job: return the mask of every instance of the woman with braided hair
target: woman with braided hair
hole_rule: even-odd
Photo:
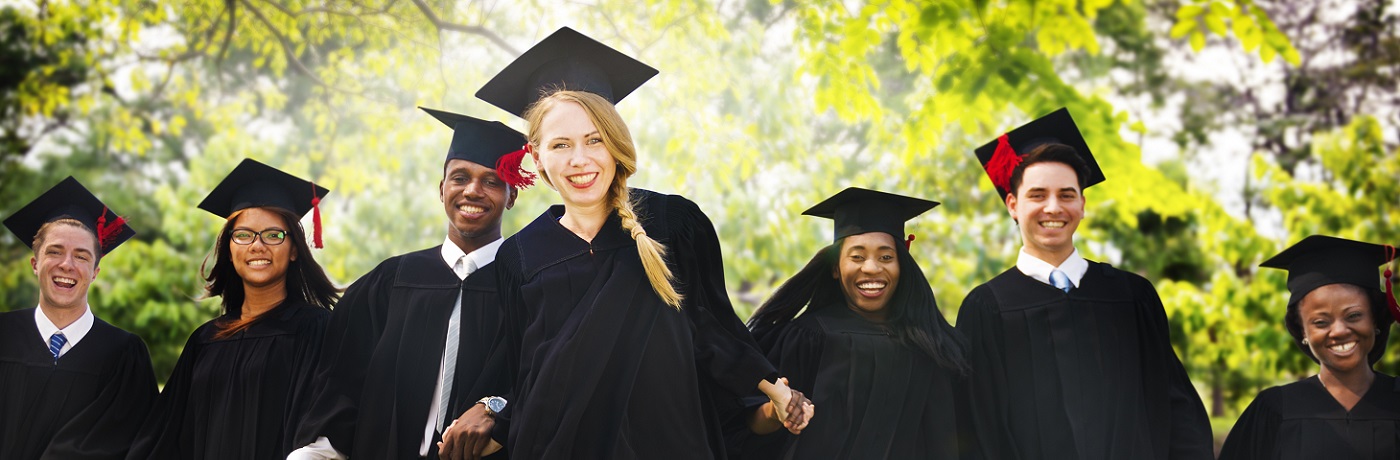
[[[498,414],[493,439],[503,440],[510,455],[517,458],[726,458],[721,420],[738,412],[738,399],[761,392],[768,397],[769,411],[788,430],[799,433],[813,413],[810,401],[791,389],[761,353],[734,312],[725,290],[719,244],[713,225],[694,203],[682,197],[628,188],[627,181],[637,170],[637,155],[629,132],[612,104],[656,72],[570,29],[562,29],[520,57],[477,95],[528,120],[528,150],[539,171],[538,179],[558,192],[561,201],[502,244],[497,259],[501,296],[507,320],[508,371],[516,378],[508,406]],[[511,174],[519,167],[503,163],[497,168],[508,181],[531,174]]]

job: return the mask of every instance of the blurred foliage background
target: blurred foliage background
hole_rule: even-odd
[[[660,0],[634,1],[256,0],[2,0],[0,4],[0,215],[8,215],[64,177],[74,175],[127,218],[140,234],[104,260],[90,299],[96,315],[144,337],[163,381],[190,331],[218,313],[217,301],[202,299],[201,269],[221,222],[194,206],[242,157],[264,161],[334,189],[322,205],[327,247],[315,255],[337,282],[345,286],[385,257],[441,243],[445,224],[436,189],[451,132],[414,106],[447,109],[524,128],[523,122],[472,97],[478,87],[519,53],[562,25],[572,27],[660,68],[662,74],[619,105],[639,145],[641,168],[632,185],[687,196],[705,208],[722,235],[730,294],[743,317],[829,240],[828,221],[801,217],[800,210],[849,185],[938,199],[944,205],[913,221],[914,249],[950,319],[968,290],[1014,264],[1019,235],[970,151],[1010,128],[1062,106],[1069,107],[1109,179],[1086,193],[1090,204],[1077,243],[1085,255],[1153,279],[1169,311],[1174,343],[1222,436],[1259,389],[1316,373],[1316,366],[1295,349],[1282,325],[1285,272],[1257,269],[1258,262],[1311,233],[1400,245],[1400,32],[1393,0],[938,0],[916,1]],[[7,232],[0,240],[0,309],[32,308],[38,299],[26,247]],[[507,234],[528,222],[555,199],[547,188],[528,189],[506,219]],[[1395,375],[1400,354],[1390,353],[1377,369]]]

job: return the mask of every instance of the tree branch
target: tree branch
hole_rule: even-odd
[[[439,32],[446,30],[471,34],[481,36],[506,51],[517,56],[521,53],[513,47],[498,35],[486,28],[479,26],[475,26],[460,24],[444,21],[426,4],[424,0],[413,0],[413,2],[424,15],[435,27]]]
[[[269,33],[277,39],[289,63],[294,70],[306,77],[319,86],[354,95],[363,95],[360,93],[347,90],[329,84],[324,81],[306,66],[295,54],[295,46],[283,35],[276,28],[262,13],[247,0],[240,0],[244,6],[260,22],[267,27]]]

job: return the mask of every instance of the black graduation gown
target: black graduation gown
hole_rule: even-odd
[[[569,458],[644,459],[724,458],[725,454],[719,407],[736,406],[739,396],[753,395],[760,380],[776,378],[775,370],[761,354],[731,306],[725,290],[720,246],[712,224],[696,205],[682,197],[632,189],[637,211],[648,234],[668,247],[668,259],[685,299],[680,312],[660,300],[647,280],[634,242],[614,212],[589,244],[558,223],[564,207],[554,206],[503,244],[497,257],[501,279],[501,294],[508,320],[507,339],[513,355],[514,397],[497,423],[498,431],[506,428],[512,457],[536,459]]]
[[[864,319],[841,303],[826,299],[826,304],[810,309],[800,317],[757,339],[779,371],[813,401],[819,412],[800,436],[793,436],[784,429],[764,436],[753,435],[741,445],[743,459],[817,459],[840,458],[880,459],[951,459],[960,457],[956,400],[965,396],[954,373],[938,365],[933,359],[898,342],[885,327]]]
[[[319,388],[314,406],[298,432],[298,447],[308,444],[325,435],[337,449],[355,459],[417,458],[439,373],[450,316],[459,292],[463,295],[456,371],[450,401],[450,421],[482,397],[508,393],[510,380],[482,377],[501,323],[494,264],[485,265],[461,281],[441,257],[441,246],[389,258],[349,287],[337,306],[327,337],[317,377]],[[430,456],[435,456],[435,443],[430,446]]]
[[[1394,392],[1395,377],[1377,373],[1370,389],[1350,411],[1345,410],[1324,388],[1317,376],[1260,392],[1234,425],[1222,449],[1220,459],[1288,459],[1400,459],[1400,393]]]
[[[82,458],[87,459],[119,459],[125,456],[138,427],[156,396],[156,383],[148,351],[140,338],[96,317],[89,332],[55,363],[34,321],[34,308],[0,314],[0,459],[13,460]]]
[[[1155,289],[1145,278],[1092,261],[1079,286],[1068,293],[1030,278],[1014,267],[970,292],[960,309],[957,326],[970,341],[972,415],[983,455],[989,458],[1168,459],[1211,459],[1214,451],[1208,416],[1170,343],[1166,315]]]
[[[309,406],[312,388],[311,381],[330,311],[306,304],[284,303],[248,328],[229,338],[215,340],[217,318],[197,328],[188,340],[172,373],[129,453],[127,459],[262,459],[283,458],[294,448],[293,437],[298,422]]]

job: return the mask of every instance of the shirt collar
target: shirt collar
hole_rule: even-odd
[[[77,344],[92,328],[95,318],[89,307],[85,305],[83,314],[76,320],[65,328],[59,329],[42,311],[41,307],[35,307],[35,322],[42,340],[47,349],[51,335],[61,330],[67,340],[66,349]]]
[[[1088,268],[1088,262],[1078,253],[1077,248],[1058,267],[1029,254],[1023,246],[1018,256],[1016,267],[1024,274],[1040,282],[1051,285],[1050,276],[1051,272],[1057,268],[1066,275],[1075,288],[1079,288],[1081,280]]]
[[[499,238],[475,250],[471,253],[467,254],[447,237],[442,245],[441,254],[448,267],[456,267],[457,260],[465,256],[470,261],[474,262],[477,269],[493,262],[499,248],[503,242],[503,239]],[[465,271],[456,273],[459,279],[465,279],[468,274]]]

